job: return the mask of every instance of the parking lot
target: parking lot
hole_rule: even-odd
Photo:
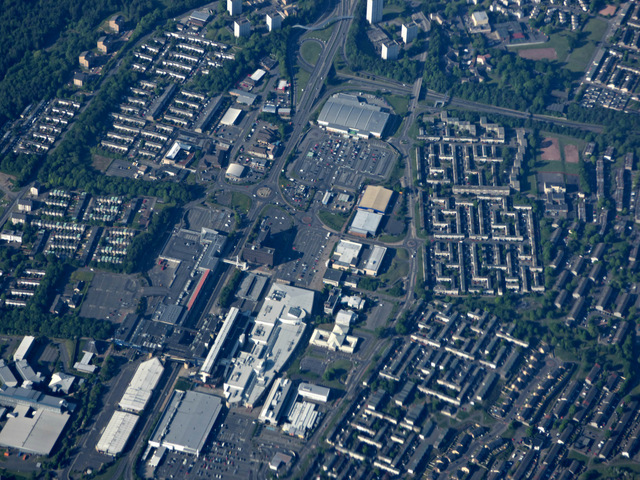
[[[257,424],[257,412],[251,413],[234,410],[227,413],[217,428],[212,432],[210,440],[205,448],[205,453],[198,458],[194,456],[175,452],[168,452],[155,473],[155,478],[164,479],[178,479],[199,477],[205,479],[232,479],[244,480],[265,478],[268,463],[276,452],[284,450],[269,441],[273,435],[276,442],[297,443],[276,432],[266,432],[262,425]],[[263,432],[259,437],[254,437],[254,432],[258,433]],[[270,437],[263,441],[261,437],[266,436]]]
[[[96,272],[81,308],[80,315],[84,317],[109,320],[117,322],[123,319],[126,314],[135,311],[141,287],[135,276],[103,272]]]
[[[302,154],[295,163],[292,173],[304,183],[311,185],[319,189],[328,189],[332,187],[344,188],[354,191],[359,189],[365,177],[380,181],[386,178],[390,172],[396,157],[394,153],[386,148],[371,141],[356,139],[346,139],[337,135],[313,132],[307,138],[301,148]]]
[[[600,88],[593,86],[589,86],[585,91],[581,100],[581,106],[585,108],[592,108],[595,106],[600,106],[617,110],[623,110],[626,106],[629,99],[628,95],[608,89]]]
[[[278,268],[277,278],[289,281],[303,287],[309,286],[314,276],[320,268],[319,263],[328,242],[327,233],[324,229],[315,228],[307,228],[298,230],[294,240],[292,249],[288,254]]]
[[[203,227],[223,232],[228,232],[232,230],[234,226],[234,218],[232,214],[225,211],[201,207],[194,207],[189,209],[185,217],[186,221],[185,227],[194,231],[200,232]]]

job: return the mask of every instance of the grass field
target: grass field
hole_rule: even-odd
[[[384,95],[385,100],[391,105],[397,115],[404,117],[408,111],[408,106],[409,102],[407,98],[395,95]]]
[[[394,257],[391,262],[391,264],[386,272],[380,276],[381,280],[385,281],[387,285],[391,285],[399,279],[404,278],[409,274],[409,256],[408,251],[402,248],[398,248]]]
[[[240,213],[247,214],[251,206],[251,198],[244,194],[233,191],[231,198],[231,208],[240,212]]]
[[[596,49],[596,43],[601,41],[607,29],[607,21],[601,18],[592,18],[587,24],[582,31],[589,32],[586,41],[584,45],[574,50],[569,56],[567,60],[567,68],[572,71],[577,72],[584,72]]]
[[[312,65],[316,64],[322,52],[322,48],[317,42],[313,41],[308,41],[302,44],[300,51],[302,58],[307,62]]]
[[[334,213],[327,210],[319,210],[318,216],[323,223],[330,228],[337,231],[341,231],[344,225],[348,218],[348,216],[340,213]]]
[[[85,283],[90,282],[93,280],[95,274],[93,272],[85,270],[77,270],[72,273],[70,278],[71,282],[75,282],[84,281]]]
[[[296,75],[296,98],[299,99],[304,89],[308,83],[310,78],[310,74],[304,70],[298,67],[298,71]]]
[[[305,38],[315,38],[325,42],[330,38],[338,22],[336,22],[327,27],[322,30],[312,31],[306,34]]]

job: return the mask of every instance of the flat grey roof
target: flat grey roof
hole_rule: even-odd
[[[354,130],[359,133],[368,135],[381,136],[383,132],[390,115],[382,111],[380,107],[368,104],[364,101],[359,101],[358,97],[352,95],[338,94],[329,99],[324,106],[318,118],[318,123],[326,127],[350,130]]]
[[[192,454],[199,455],[202,450],[222,408],[222,402],[220,397],[192,391],[183,392],[176,390],[172,396],[170,402],[150,440],[150,445],[157,448],[163,446],[170,449]]]

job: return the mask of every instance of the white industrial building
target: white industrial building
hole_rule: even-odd
[[[379,213],[368,212],[363,210],[358,210],[356,213],[349,229],[349,233],[356,236],[365,237],[372,236],[372,237],[376,236],[383,217],[383,215]]]
[[[346,240],[340,240],[336,246],[334,252],[332,259],[333,259],[332,268],[342,270],[357,269],[358,260],[362,249],[362,244]]]
[[[224,384],[224,391],[228,404],[245,405],[253,409],[268,390],[277,373],[282,369],[302,338],[306,327],[306,317],[312,313],[315,292],[295,287],[279,284],[273,284],[256,318],[244,348],[237,357],[233,359],[233,366]]]
[[[193,391],[184,392],[175,390],[167,407],[149,441],[150,446],[156,448],[164,447],[170,450],[199,456],[222,409],[222,402],[220,397]]]
[[[211,374],[220,354],[222,347],[224,344],[236,321],[239,317],[240,310],[233,306],[229,311],[217,336],[212,347],[209,352],[203,364],[200,369],[199,374],[202,378],[205,383]]]
[[[12,448],[27,453],[37,455],[49,455],[53,449],[64,428],[70,417],[69,413],[61,413],[46,409],[38,409],[33,412],[30,406],[20,405],[14,408],[13,415],[9,416],[5,426],[0,433],[0,446]]]
[[[382,137],[390,115],[380,107],[369,104],[365,101],[354,95],[339,93],[329,98],[325,104],[320,113],[317,121],[320,126],[325,127],[327,131],[348,135],[352,135],[364,138],[368,138],[372,136],[378,138]]]
[[[29,353],[35,342],[35,337],[31,336],[25,336],[16,350],[13,356],[14,363],[15,362],[26,359]]]
[[[284,378],[277,378],[274,382],[259,416],[257,420],[272,425],[277,425],[281,417],[285,412],[289,403],[292,391],[292,383],[290,379]]]
[[[288,422],[283,425],[282,430],[289,435],[298,437],[304,439],[308,433],[315,425],[318,415],[315,404],[307,402],[295,402],[288,414]]]
[[[226,171],[225,175],[227,179],[234,181],[238,181],[244,176],[245,167],[237,163],[230,163]]]
[[[309,400],[318,402],[325,403],[329,400],[330,394],[330,389],[322,386],[308,383],[301,383],[298,388],[298,394],[302,397]]]
[[[220,122],[220,124],[226,126],[230,126],[235,125],[239,118],[242,113],[242,109],[230,108],[225,112],[223,117]]]
[[[378,273],[388,248],[377,245],[373,245],[367,258],[365,259],[363,268],[362,269],[365,274],[376,277]]]
[[[119,404],[120,408],[126,411],[137,413],[143,411],[147,404],[165,369],[159,359],[155,357],[140,364],[129,384]]]
[[[123,451],[138,421],[139,417],[134,414],[119,411],[115,411],[111,419],[102,434],[96,445],[96,450],[101,453],[112,456],[116,456]]]

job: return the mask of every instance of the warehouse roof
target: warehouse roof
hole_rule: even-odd
[[[14,408],[15,417],[9,417],[5,426],[0,433],[0,445],[36,455],[49,455],[56,443],[70,417],[69,413],[60,413],[44,409],[37,409],[32,416],[27,416],[31,408],[24,406]]]
[[[112,417],[96,445],[96,449],[98,452],[113,456],[120,454],[124,449],[130,436],[134,429],[139,417],[133,414],[119,411],[115,411]]]
[[[375,236],[377,232],[383,216],[382,214],[359,210],[356,214],[351,224],[349,232],[355,235],[368,236],[368,235]]]
[[[228,167],[226,173],[227,176],[229,176],[237,178],[241,178],[244,172],[245,167],[239,164],[235,163],[231,163]]]
[[[384,213],[387,209],[393,193],[393,191],[380,186],[367,186],[359,202],[358,207],[361,210],[366,210],[379,213]]]
[[[145,362],[141,363],[129,384],[119,404],[122,409],[135,412],[141,412],[145,407],[164,370],[164,367],[158,358],[153,358]]]
[[[149,442],[152,447],[158,448],[162,446],[186,453],[199,455],[211,431],[222,408],[222,402],[219,397],[193,391],[184,392],[175,390],[167,407]]]
[[[234,108],[229,108],[222,118],[220,122],[223,125],[230,126],[235,124],[239,118],[243,110]]]
[[[333,96],[326,102],[318,118],[318,124],[337,131],[351,132],[363,136],[370,136],[381,137],[390,115],[377,106],[368,104],[366,101],[361,101],[357,96],[339,93]]]

